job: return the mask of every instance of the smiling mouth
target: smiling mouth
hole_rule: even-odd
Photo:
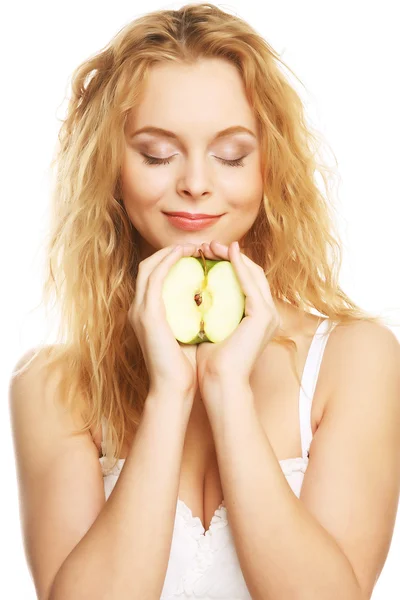
[[[175,212],[165,212],[164,214],[168,215],[169,216],[177,216],[193,220],[199,219],[203,219],[216,218],[223,215],[217,215],[207,214],[197,213]]]
[[[219,220],[220,216],[216,216],[205,218],[196,218],[196,219],[173,215],[168,214],[164,213],[169,221],[173,226],[178,228],[182,230],[191,231],[196,231],[213,225]]]

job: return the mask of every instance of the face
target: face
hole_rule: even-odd
[[[233,65],[218,59],[200,61],[196,66],[158,65],[152,68],[147,86],[139,104],[128,116],[125,131],[125,150],[121,174],[121,192],[126,210],[138,233],[140,254],[143,259],[163,247],[180,243],[193,243],[200,247],[201,243],[215,240],[227,245],[236,240],[241,241],[256,219],[263,194],[258,135],[256,122],[244,93],[240,76]],[[181,230],[164,213],[177,211],[221,216],[205,228],[194,231]],[[220,131],[239,125],[249,130],[224,135],[217,136]],[[174,134],[150,132],[135,133],[141,129],[149,126],[161,128]]]

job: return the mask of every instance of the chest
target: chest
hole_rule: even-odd
[[[302,455],[299,403],[300,385],[295,375],[290,350],[276,344],[270,344],[258,363],[250,381],[258,417],[278,460],[298,457]],[[211,428],[201,397],[197,396],[194,403],[186,434],[182,459],[178,497],[191,509],[193,515],[200,518],[205,529],[207,529],[216,509],[221,503],[224,497]],[[311,427],[313,436],[323,415],[327,399],[332,388],[332,373],[329,356],[326,352],[320,368],[312,403],[311,414]],[[295,339],[298,346],[298,372],[301,380],[312,338]]]
[[[295,365],[292,352],[287,348],[271,342],[258,361],[252,375],[250,382],[258,418],[279,461],[302,456],[300,417],[299,409],[300,383],[295,374]],[[201,396],[198,394],[194,401],[186,432],[181,464],[178,496],[191,511],[193,516],[199,517],[206,531],[217,508],[222,502],[224,498],[211,426]],[[335,343],[327,344],[320,367],[312,402],[310,423],[313,437],[321,420],[329,397],[334,386],[335,358],[337,351]],[[292,337],[296,342],[298,349],[297,373],[301,380],[317,323],[315,318],[307,333]],[[101,430],[91,434],[100,454]],[[125,445],[120,458],[125,458],[129,450],[129,446]]]

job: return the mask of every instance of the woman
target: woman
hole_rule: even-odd
[[[27,556],[39,599],[204,599],[369,598],[389,551],[399,496],[399,342],[387,327],[353,303],[338,285],[338,264],[327,248],[340,251],[327,202],[313,179],[318,166],[300,100],[279,69],[280,56],[246,23],[208,3],[148,14],[125,26],[107,47],[75,70],[67,116],[60,132],[52,227],[48,251],[49,273],[44,289],[47,302],[55,285],[62,312],[59,343],[36,349],[17,363],[10,390],[10,404]],[[161,291],[168,272],[184,255],[231,261],[246,298],[245,317],[230,336],[220,343],[182,344],[177,342],[167,321]],[[167,214],[180,211],[213,216],[204,228]]]

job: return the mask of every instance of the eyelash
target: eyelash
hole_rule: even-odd
[[[147,160],[142,161],[146,164],[155,165],[155,166],[163,164],[170,164],[170,160],[168,159],[158,159],[142,153],[142,157],[143,155]],[[243,161],[244,157],[239,158],[241,159],[231,160],[231,161],[219,158],[217,159],[219,160],[224,164],[228,166],[244,166]]]

